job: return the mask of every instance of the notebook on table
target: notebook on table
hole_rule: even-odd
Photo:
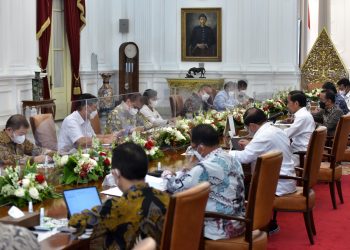
[[[97,189],[94,185],[89,187],[85,187],[67,190],[64,190],[63,193],[64,198],[68,212],[68,219],[73,214],[82,212],[85,209],[91,209],[95,206],[103,204],[102,203]]]

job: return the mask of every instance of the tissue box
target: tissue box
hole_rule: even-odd
[[[1,218],[0,219],[0,223],[9,224],[20,226],[28,228],[36,226],[40,224],[40,214],[37,212],[32,213],[24,212],[25,215],[22,217],[17,219],[11,218],[13,217],[8,216]]]

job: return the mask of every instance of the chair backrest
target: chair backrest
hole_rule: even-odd
[[[334,156],[334,160],[335,162],[339,162],[343,161],[345,156],[345,152],[347,148],[348,141],[348,137],[350,133],[350,115],[345,115],[340,118],[340,119],[337,125],[337,126],[334,137],[332,148],[332,155]]]
[[[210,184],[207,182],[203,182],[192,188],[182,192],[178,193],[171,197],[165,220],[162,237],[161,246],[161,250],[198,249],[200,244],[204,221],[204,215],[210,189]]]
[[[93,129],[96,135],[97,134],[101,134],[101,127],[100,122],[99,115],[94,115],[96,116],[92,119],[90,119],[90,122]]]
[[[305,166],[304,167],[303,176],[304,180],[309,180],[305,182],[304,183],[304,191],[305,189],[306,188],[312,188],[317,182],[318,173],[319,171],[322,160],[324,148],[326,140],[327,132],[327,128],[323,126],[320,126],[313,132],[311,138],[310,138],[306,156]],[[307,193],[308,195],[308,191],[307,189]]]
[[[170,98],[169,99],[172,113],[172,117],[176,117],[180,115],[181,115],[182,111],[183,111],[184,105],[183,99],[181,95],[172,95],[168,97]]]
[[[316,82],[314,83],[308,83],[307,86],[307,91],[310,91],[315,89],[322,88],[323,84],[322,82]]]
[[[273,151],[262,155],[258,157],[256,164],[255,170],[252,177],[249,194],[247,208],[246,217],[251,220],[251,224],[246,226],[246,238],[253,231],[267,226],[271,218],[271,213],[273,206],[274,199],[281,166],[283,156],[281,152],[277,151]]]
[[[30,122],[32,130],[36,145],[45,148],[52,150],[57,151],[57,138],[55,125],[52,114],[50,113],[46,113],[48,114],[41,114],[33,116],[30,117]]]

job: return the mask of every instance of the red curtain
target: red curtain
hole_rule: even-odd
[[[38,62],[39,66],[43,72],[47,72],[46,71],[48,60],[49,49],[50,43],[51,28],[52,6],[52,0],[37,0],[37,15],[36,36],[39,43],[39,51]],[[47,77],[43,77],[43,99],[50,99],[50,93],[48,81]]]
[[[64,0],[64,11],[67,37],[70,51],[71,59],[72,78],[71,101],[76,100],[81,93],[82,93],[81,89],[81,85],[79,72],[80,58],[80,32],[86,24],[85,13],[85,0]],[[72,111],[74,108],[72,104],[72,106]]]

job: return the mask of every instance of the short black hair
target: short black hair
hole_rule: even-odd
[[[265,113],[261,109],[254,107],[247,109],[243,116],[244,122],[244,124],[248,126],[251,122],[252,123],[260,125],[267,121],[267,117]]]
[[[127,142],[117,146],[113,151],[112,160],[112,169],[118,169],[123,177],[129,180],[140,180],[144,179],[148,171],[148,159],[146,154],[142,147],[132,142]]]
[[[29,124],[25,116],[18,114],[14,114],[16,115],[12,115],[7,121],[5,126],[6,130],[8,128],[12,128],[13,130],[17,130],[21,128],[22,127],[27,128],[25,129],[29,128]]]
[[[245,80],[240,80],[237,82],[237,86],[239,90],[240,89],[242,88],[246,89],[248,84],[247,83]]]
[[[350,86],[350,82],[349,79],[345,78],[340,79],[337,83],[338,86],[344,85],[344,87]]]
[[[335,94],[334,92],[330,90],[325,89],[320,92],[325,94],[325,97],[327,100],[331,100],[332,103],[335,103]]]
[[[215,146],[219,144],[219,135],[218,133],[211,125],[207,124],[200,124],[193,128],[191,132],[191,142],[197,145],[202,144],[205,146]]]
[[[290,99],[292,102],[296,102],[296,101],[298,102],[300,107],[306,107],[307,103],[307,98],[303,91],[298,90],[294,90],[294,91],[289,92]]]
[[[203,13],[201,13],[198,18],[199,20],[202,16],[203,17],[207,20],[207,16]]]
[[[144,104],[149,105],[151,97],[152,98],[157,97],[157,91],[152,89],[148,89],[146,90],[145,90],[143,94],[143,98]]]
[[[76,108],[79,112],[84,106],[89,105],[96,103],[98,102],[97,97],[89,93],[84,93],[79,96],[77,101],[76,102]]]
[[[325,82],[322,87],[322,89],[326,90],[330,90],[331,91],[335,94],[337,94],[337,90],[334,84],[335,83],[329,82]]]

